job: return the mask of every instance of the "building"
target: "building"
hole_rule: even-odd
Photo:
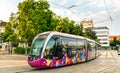
[[[88,21],[85,20],[80,23],[83,25],[83,32],[84,32],[86,28],[92,28],[94,32],[95,30],[97,38],[100,42],[101,46],[105,47],[109,47],[109,31],[108,27],[94,27],[93,25],[93,21],[92,20],[88,20]]]
[[[107,27],[94,27],[93,29],[96,33],[97,38],[100,42],[101,46],[106,47],[110,48],[109,47],[109,28]]]
[[[115,36],[109,36],[109,42],[112,42],[114,39],[115,37],[117,40],[120,39],[120,35],[115,35],[117,36],[113,35]]]
[[[0,36],[2,32],[3,34],[5,29],[6,24],[7,23],[1,20],[0,21]],[[2,43],[2,40],[0,40],[0,51],[3,50],[5,50],[5,44]]]
[[[5,25],[6,27],[6,22],[3,22],[1,19],[0,22],[0,33],[3,33],[4,31]]]
[[[94,27],[93,26],[93,21],[91,20],[83,20],[85,21],[81,21],[80,25],[81,23],[83,27],[83,32],[84,32],[86,28]]]

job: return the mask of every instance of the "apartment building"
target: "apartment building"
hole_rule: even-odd
[[[93,21],[91,20],[83,20],[85,21],[81,21],[80,25],[81,23],[83,27],[83,32],[84,32],[86,28],[94,27],[93,26]]]
[[[102,26],[104,27],[94,27],[93,25],[93,21],[92,20],[88,20],[88,21],[85,20],[80,23],[83,25],[83,31],[87,28],[91,28],[92,30],[96,32],[97,39],[100,41],[101,46],[105,47],[109,47],[109,28],[105,26],[106,27]]]
[[[100,42],[101,46],[105,47],[109,47],[109,28],[107,27],[94,27],[93,29],[96,33],[97,38]]]

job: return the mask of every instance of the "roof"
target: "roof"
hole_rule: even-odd
[[[84,37],[76,35],[69,34],[60,32],[54,31],[49,31],[41,33],[38,35],[45,34],[56,35],[60,35],[70,37],[74,38],[85,39]]]
[[[0,26],[6,26],[6,22],[0,21]]]
[[[60,35],[73,38],[81,39],[85,39],[90,42],[95,42],[95,41],[85,37],[76,35],[65,33],[54,31],[46,31],[48,32],[44,32],[37,35],[49,34],[53,36],[54,35]]]
[[[105,26],[106,27],[92,27],[92,28],[97,30],[100,29],[108,29],[109,31],[109,28]]]
[[[114,38],[117,37],[115,38],[120,39],[120,35],[116,35],[118,36],[109,36],[109,38]]]

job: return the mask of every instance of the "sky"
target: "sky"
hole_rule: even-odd
[[[120,35],[120,3],[119,5],[120,1],[120,0],[47,0],[49,3],[50,4],[50,8],[53,12],[62,17],[67,17],[71,20],[73,20],[77,22],[78,24],[80,21],[87,20],[93,20],[94,25],[95,27],[102,26],[106,26],[110,29],[109,30],[110,35]],[[11,12],[17,13],[16,12],[18,11],[17,7],[19,2],[21,2],[24,0],[0,0],[0,20],[7,21],[9,21],[9,19]],[[112,20],[111,22],[110,18],[111,16]],[[106,3],[106,7],[105,5]]]

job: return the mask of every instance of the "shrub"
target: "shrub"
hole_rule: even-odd
[[[27,55],[29,53],[30,49],[30,48],[17,47],[18,48],[14,49],[14,53],[17,54],[25,54],[26,48],[27,50]]]

